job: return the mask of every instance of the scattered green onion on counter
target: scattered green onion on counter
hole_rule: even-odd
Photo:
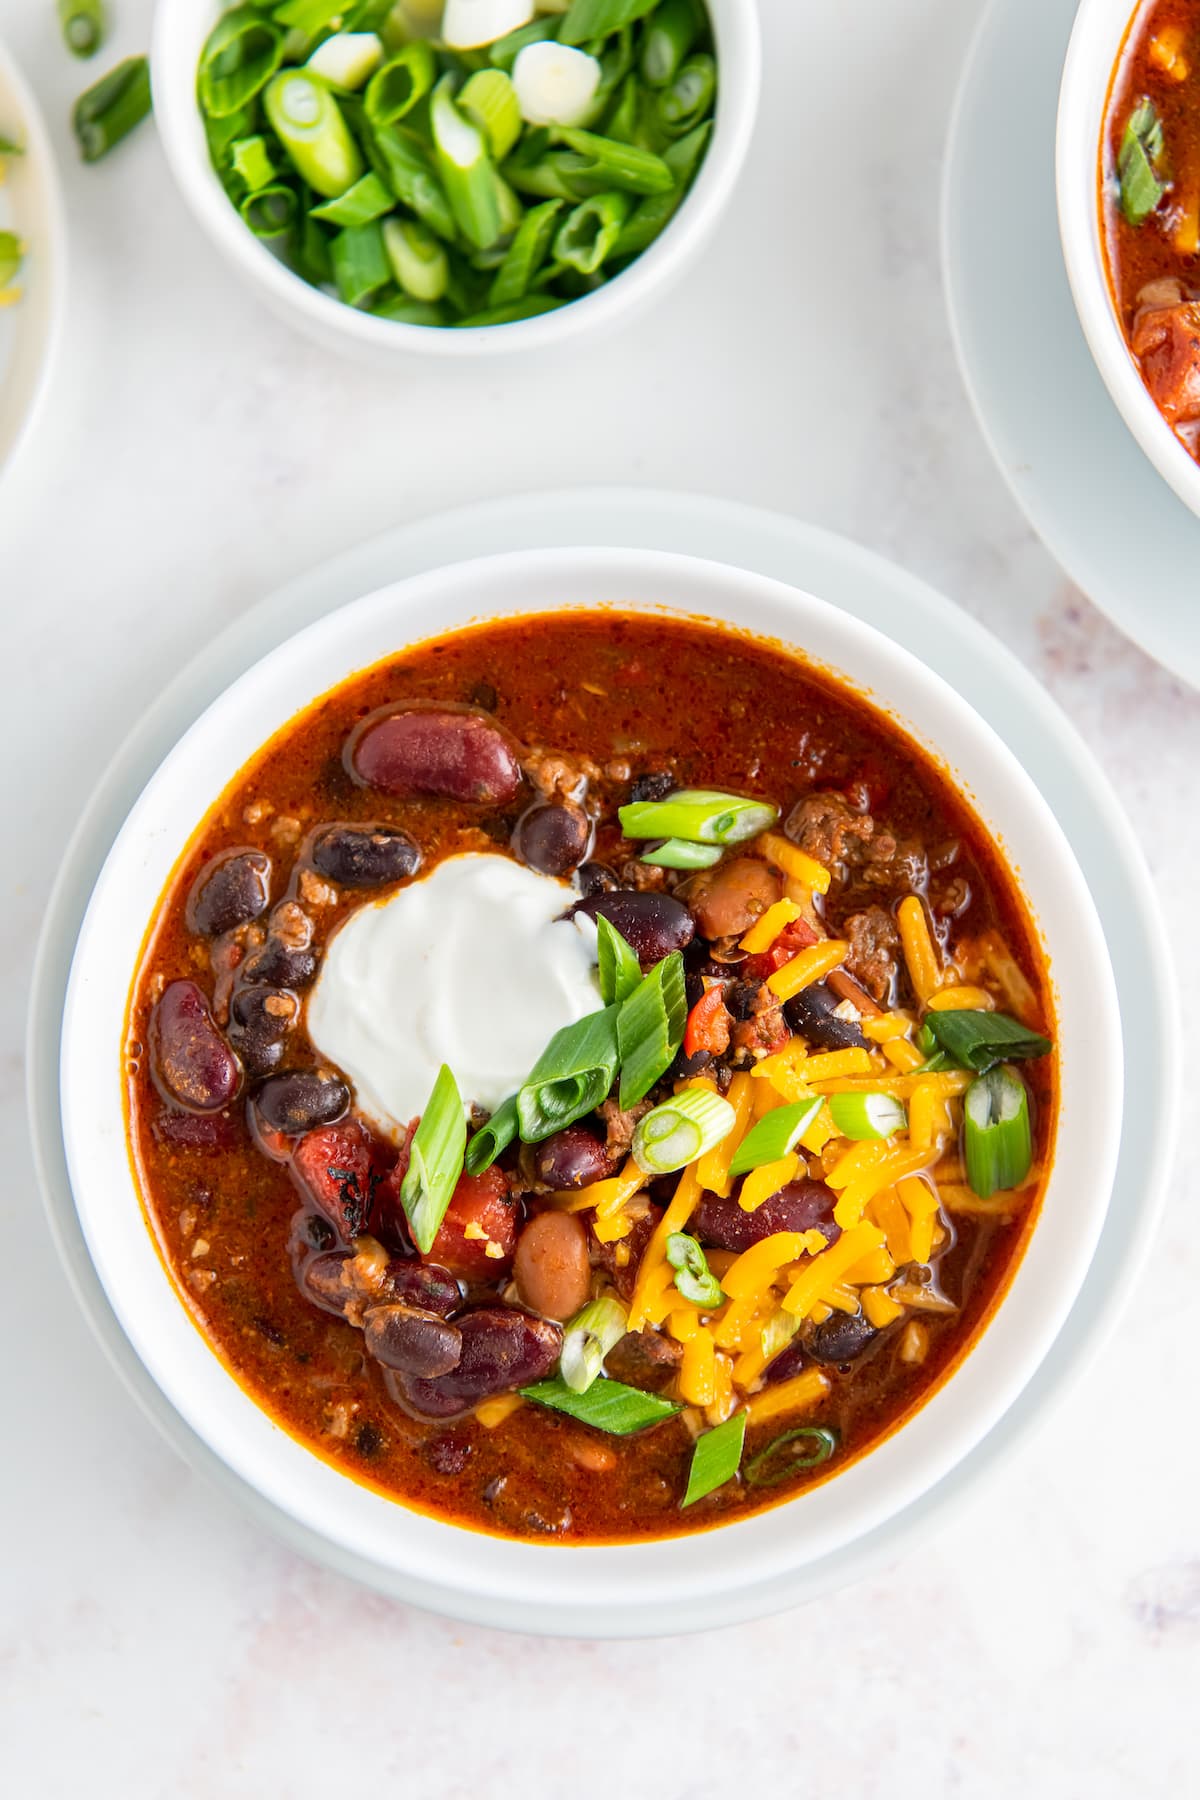
[[[683,1298],[693,1305],[708,1309],[716,1308],[722,1303],[723,1295],[719,1281],[710,1268],[704,1250],[696,1238],[685,1232],[668,1235],[665,1248],[667,1262],[674,1271],[674,1285]]]
[[[736,1113],[730,1103],[707,1086],[689,1087],[654,1108],[637,1123],[632,1145],[632,1154],[637,1167],[650,1176],[667,1174],[682,1168],[704,1155],[727,1137],[736,1124]]]
[[[669,1068],[682,1044],[687,1018],[686,989],[682,957],[678,951],[670,953],[649,972],[621,1005],[616,1023],[621,1072],[619,1103],[626,1110],[642,1099]]]
[[[861,1092],[830,1095],[828,1102],[834,1124],[841,1135],[853,1141],[881,1141],[906,1128],[906,1114],[903,1105],[892,1096],[879,1092]]]
[[[401,1186],[400,1197],[414,1243],[423,1255],[429,1253],[463,1169],[466,1132],[463,1101],[451,1070],[443,1064],[411,1142],[409,1165]]]
[[[611,1294],[592,1301],[578,1312],[565,1326],[559,1368],[561,1381],[575,1394],[584,1394],[602,1373],[604,1359],[627,1332],[627,1309]]]
[[[619,821],[626,837],[680,839],[689,843],[724,846],[744,841],[769,828],[778,819],[779,809],[774,805],[718,791],[702,790],[680,790],[659,801],[632,802],[619,809]]]
[[[964,1117],[963,1148],[968,1181],[973,1191],[983,1199],[997,1191],[1017,1188],[1023,1183],[1032,1165],[1032,1133],[1027,1089],[1015,1072],[1001,1064],[979,1077],[966,1091],[963,1104]]]
[[[723,1486],[736,1474],[741,1463],[748,1418],[746,1411],[741,1410],[710,1431],[703,1433],[695,1442],[686,1490],[680,1506],[687,1507]]]
[[[789,1155],[804,1132],[812,1125],[821,1109],[822,1100],[819,1096],[774,1108],[756,1123],[741,1141],[730,1163],[730,1174],[736,1177]]]
[[[615,1436],[629,1435],[680,1412],[680,1404],[601,1376],[592,1382],[584,1392],[575,1392],[560,1378],[552,1378],[519,1390],[523,1397],[537,1404],[562,1413],[594,1428]]]
[[[83,161],[90,163],[98,161],[117,145],[150,113],[152,104],[148,60],[143,56],[134,56],[124,60],[79,98],[73,110],[73,125]]]
[[[69,50],[79,58],[89,58],[97,52],[104,40],[107,24],[103,0],[58,0],[59,19],[64,40]]]

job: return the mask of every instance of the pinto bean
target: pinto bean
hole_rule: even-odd
[[[241,1068],[212,1018],[206,998],[192,981],[179,980],[169,983],[152,1012],[149,1028],[152,1071],[164,1096],[190,1112],[205,1113],[221,1111],[237,1094],[241,1081]]]
[[[595,894],[578,903],[571,911],[593,918],[602,915],[625,937],[642,964],[656,963],[673,951],[683,949],[693,938],[695,931],[693,919],[687,908],[670,896],[660,893],[619,890],[615,892]]]
[[[256,1091],[253,1102],[258,1115],[269,1128],[290,1136],[299,1135],[342,1118],[349,1109],[351,1098],[349,1090],[342,1078],[328,1069],[307,1069],[283,1073],[267,1078]]]
[[[699,931],[710,940],[744,935],[764,912],[781,897],[782,885],[779,876],[762,861],[746,857],[718,865],[715,869],[697,876],[688,887],[689,903]]]
[[[742,1211],[735,1195],[723,1198],[706,1193],[692,1216],[689,1227],[704,1245],[740,1253],[765,1238],[779,1232],[802,1232],[812,1229],[820,1230],[830,1245],[840,1236],[840,1229],[833,1220],[835,1194],[822,1182],[803,1179],[790,1183],[751,1212]]]
[[[493,1307],[470,1312],[456,1321],[462,1336],[462,1355],[455,1369],[439,1377],[428,1379],[386,1370],[385,1383],[392,1397],[415,1417],[447,1418],[463,1414],[482,1399],[541,1380],[551,1372],[561,1351],[562,1327],[513,1308]]]
[[[583,1187],[611,1176],[618,1165],[599,1138],[585,1126],[574,1124],[531,1148],[530,1161],[535,1180],[547,1188],[558,1191]]]
[[[369,1308],[363,1315],[365,1345],[369,1354],[386,1367],[415,1376],[433,1378],[443,1375],[456,1367],[461,1357],[462,1339],[460,1330],[434,1313],[397,1303],[390,1303]]]
[[[576,805],[539,802],[528,809],[517,822],[512,841],[513,850],[528,866],[547,875],[562,876],[576,868],[586,856],[592,838],[592,825],[585,812]]]
[[[381,824],[353,825],[334,824],[322,828],[313,839],[308,852],[314,867],[329,880],[349,888],[377,887],[401,881],[414,874],[420,863],[420,852],[417,845],[404,831]]]
[[[238,989],[231,1004],[228,1037],[248,1073],[255,1076],[264,1075],[276,1068],[282,1059],[285,1039],[297,1021],[299,1014],[299,1001],[295,995],[284,990],[253,986]]]
[[[495,722],[474,711],[419,707],[401,708],[369,721],[348,742],[347,757],[350,772],[360,783],[390,794],[443,796],[463,802],[506,804],[516,796],[522,782],[521,770],[512,744]]]
[[[842,1002],[826,982],[818,982],[801,991],[785,1004],[784,1013],[788,1024],[810,1042],[830,1050],[867,1046],[867,1040],[855,1020],[838,1017],[835,1009]]]
[[[262,851],[247,849],[228,852],[206,867],[193,884],[186,906],[186,920],[189,930],[213,938],[257,918],[266,910],[269,900],[270,860]]]
[[[533,1216],[523,1229],[518,1240],[514,1262],[514,1275],[523,1303],[544,1316],[565,1322],[586,1303],[590,1289],[590,1270],[586,1229],[579,1218],[569,1213],[550,1211]]]

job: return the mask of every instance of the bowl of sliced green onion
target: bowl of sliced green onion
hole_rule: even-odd
[[[155,111],[168,160],[187,201],[214,242],[275,310],[330,346],[367,352],[468,354],[542,348],[631,313],[685,267],[708,237],[732,194],[751,136],[761,76],[757,9],[746,0],[278,0],[223,6],[219,0],[164,0],[157,10],[152,58]]]

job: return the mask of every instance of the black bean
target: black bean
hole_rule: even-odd
[[[265,987],[240,987],[231,1001],[228,1036],[249,1074],[259,1076],[270,1073],[282,1059],[285,1039],[298,1020],[299,1002],[296,995],[287,991]]]
[[[580,866],[575,875],[576,884],[585,899],[617,890],[620,884],[617,875],[608,865],[594,861],[588,861]]]
[[[808,1341],[808,1354],[819,1362],[838,1365],[851,1362],[861,1355],[875,1335],[875,1330],[863,1314],[834,1313],[831,1317],[815,1327]]]
[[[254,1096],[254,1106],[259,1116],[267,1126],[286,1135],[298,1135],[342,1118],[350,1108],[351,1094],[345,1082],[334,1071],[323,1069],[306,1069],[271,1076],[260,1085]]]
[[[238,983],[245,985],[264,983],[290,989],[302,989],[310,983],[316,971],[318,959],[316,953],[308,948],[288,948],[277,938],[268,935],[266,943],[248,956],[238,969]]]
[[[628,942],[642,964],[656,963],[675,950],[681,950],[693,939],[695,926],[689,910],[673,897],[659,893],[622,890],[593,896],[578,903],[572,910],[594,918],[602,914]]]
[[[539,802],[530,807],[519,819],[512,838],[512,847],[517,856],[530,867],[547,875],[562,876],[575,869],[586,856],[592,837],[591,822],[581,808],[575,805]]]
[[[344,1316],[346,1306],[355,1291],[342,1280],[344,1268],[352,1261],[352,1252],[328,1250],[307,1259],[299,1275],[299,1284],[304,1296],[322,1309],[339,1317]]]
[[[186,910],[186,922],[191,931],[208,936],[216,936],[256,919],[265,911],[269,901],[270,860],[262,851],[249,849],[231,851],[207,866],[196,879],[189,895]]]
[[[825,982],[817,982],[802,990],[784,1005],[784,1013],[788,1024],[810,1042],[830,1050],[854,1047],[867,1047],[867,1040],[856,1021],[836,1016],[835,1009],[841,1003],[839,998]]]
[[[381,824],[350,825],[334,824],[323,827],[312,840],[309,852],[313,866],[330,881],[351,888],[376,887],[401,881],[415,873],[420,863],[420,852],[417,845],[404,831]]]

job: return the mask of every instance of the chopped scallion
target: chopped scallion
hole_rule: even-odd
[[[388,218],[382,226],[384,246],[397,283],[410,297],[427,302],[437,301],[445,295],[449,280],[449,264],[444,244],[419,220]]]
[[[512,79],[503,70],[493,68],[475,71],[457,96],[460,109],[469,115],[484,131],[492,155],[498,162],[507,157],[519,138],[522,126],[521,112]]]
[[[365,91],[364,101],[367,120],[374,128],[399,123],[431,90],[437,75],[437,66],[431,46],[423,40],[414,40],[373,74]]]
[[[837,1435],[827,1427],[799,1427],[782,1434],[747,1463],[744,1473],[747,1484],[754,1486],[775,1486],[796,1472],[816,1468],[831,1458],[837,1447]]]
[[[697,12],[692,0],[662,0],[648,20],[642,31],[640,65],[643,79],[650,88],[663,88],[673,80],[694,42],[697,34]]]
[[[720,1488],[737,1474],[743,1452],[748,1416],[744,1409],[697,1439],[694,1447],[687,1486],[681,1505],[685,1508]]]
[[[647,1175],[661,1175],[680,1169],[704,1155],[727,1137],[736,1124],[736,1112],[728,1101],[705,1085],[687,1088],[656,1107],[639,1121],[633,1138],[632,1155],[638,1167]]]
[[[686,1232],[678,1232],[668,1236],[665,1247],[666,1258],[674,1272],[674,1285],[683,1298],[693,1305],[706,1309],[714,1309],[722,1303],[723,1295],[720,1283],[710,1268],[704,1251],[698,1240]]]
[[[594,56],[550,39],[524,47],[515,59],[512,70],[512,81],[521,116],[527,123],[537,126],[574,127],[584,124],[592,111],[601,80],[601,65]]]
[[[619,819],[623,833],[630,838],[678,838],[686,841],[725,846],[747,840],[773,825],[779,817],[779,808],[771,804],[712,790],[680,790],[659,801],[632,802],[619,809]]]
[[[611,1005],[556,1033],[520,1090],[517,1100],[521,1139],[529,1143],[540,1142],[597,1108],[610,1093],[618,1063],[618,1015],[621,1009]]]
[[[643,1098],[672,1064],[682,1043],[687,1017],[686,990],[682,956],[677,950],[658,963],[620,1006],[617,1031],[621,1070],[619,1104],[627,1109]]]
[[[985,1199],[995,1192],[1020,1187],[1032,1167],[1032,1134],[1027,1089],[1014,1070],[1001,1065],[993,1068],[973,1082],[964,1096],[964,1156],[969,1184],[975,1193]]]
[[[833,1122],[841,1135],[855,1141],[883,1140],[904,1129],[906,1124],[905,1108],[895,1098],[882,1092],[860,1092],[831,1095],[828,1102]]]
[[[453,77],[444,77],[434,90],[430,118],[439,171],[453,214],[463,234],[475,248],[487,249],[502,236],[503,230],[495,173],[482,130],[460,111],[453,98]]]
[[[669,84],[657,96],[655,118],[662,132],[669,137],[682,137],[701,123],[713,107],[716,87],[716,64],[709,54],[697,54],[688,57]]]
[[[15,233],[9,230],[0,230],[0,291],[4,290],[19,271],[23,260],[25,249],[23,242]]]
[[[273,77],[264,94],[264,105],[268,119],[296,171],[307,184],[326,199],[344,194],[363,174],[363,159],[334,95],[324,83],[303,71],[289,70]]]
[[[210,118],[222,118],[239,111],[264,89],[279,68],[283,58],[284,33],[252,6],[241,6],[221,17],[207,40],[202,53],[199,72],[199,96],[205,112]]]
[[[73,125],[83,160],[89,163],[98,161],[119,143],[150,113],[152,104],[148,62],[144,56],[133,56],[120,63],[77,101],[73,113]]]
[[[659,0],[572,0],[561,26],[560,39],[565,44],[579,44],[602,38],[635,22],[654,10]]]
[[[486,1123],[471,1138],[465,1153],[465,1167],[468,1174],[479,1175],[486,1171],[517,1136],[519,1128],[517,1097],[513,1095],[503,1103]]]
[[[961,1067],[981,1074],[1001,1061],[1040,1058],[1052,1049],[1051,1041],[1002,1013],[968,1010],[927,1012],[923,1028],[935,1044]]]
[[[654,848],[642,852],[639,860],[651,865],[687,870],[712,868],[720,859],[724,851],[720,845],[711,845],[689,842],[676,836],[665,840]]]
[[[1162,121],[1152,101],[1144,96],[1133,109],[1126,124],[1117,156],[1117,168],[1122,210],[1128,223],[1135,227],[1140,226],[1157,208],[1168,189],[1164,177],[1165,145]]]
[[[373,171],[368,171],[345,192],[311,209],[310,217],[343,228],[365,225],[383,217],[394,210],[395,200],[385,182]]]
[[[744,1137],[734,1153],[730,1166],[730,1175],[737,1177],[759,1167],[779,1160],[791,1153],[802,1135],[811,1126],[822,1106],[820,1096],[775,1108],[763,1116]]]
[[[599,982],[601,997],[606,1006],[626,1000],[640,985],[643,978],[637,956],[627,941],[603,914],[597,914],[596,921]]]
[[[274,182],[247,195],[239,209],[244,220],[256,237],[267,240],[283,237],[291,232],[297,216],[298,202],[295,190],[285,184]]]
[[[230,158],[233,169],[245,184],[247,190],[252,193],[269,185],[275,179],[276,173],[263,136],[258,135],[239,139],[230,146]]]
[[[307,68],[341,92],[352,93],[361,88],[378,68],[383,56],[383,44],[374,32],[339,32],[324,40],[308,59]]]
[[[565,1325],[560,1360],[560,1375],[564,1384],[575,1394],[585,1393],[602,1373],[604,1359],[625,1334],[627,1329],[627,1310],[615,1296],[606,1295],[590,1302]]]
[[[61,28],[66,45],[75,56],[89,59],[101,47],[106,31],[106,18],[103,0],[59,0],[58,7]]]
[[[334,279],[341,297],[349,306],[363,307],[388,284],[392,277],[392,269],[384,246],[382,232],[378,222],[346,228],[331,241],[330,248]]]
[[[554,242],[553,255],[559,266],[571,267],[586,275],[594,274],[612,253],[632,204],[626,194],[614,192],[596,196],[576,206],[560,227]]]
[[[585,1392],[576,1393],[557,1377],[519,1390],[523,1397],[535,1403],[566,1414],[581,1422],[611,1435],[629,1435],[677,1414],[681,1409],[679,1404],[601,1376],[591,1383]]]
[[[401,1185],[400,1197],[414,1243],[423,1255],[429,1253],[463,1170],[466,1133],[463,1103],[453,1073],[443,1064],[411,1142],[409,1166]]]

